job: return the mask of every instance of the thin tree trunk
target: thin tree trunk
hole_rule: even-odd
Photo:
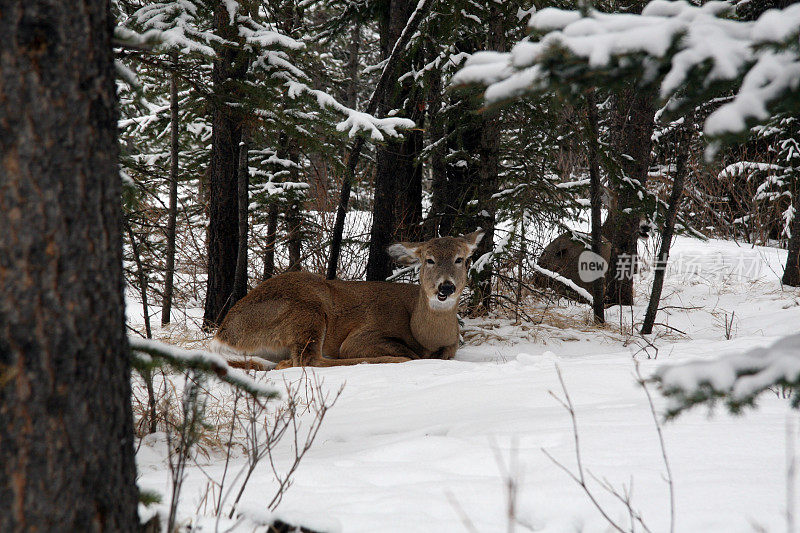
[[[641,330],[641,334],[651,334],[652,332],[660,300],[668,261],[671,243],[674,233],[675,223],[683,194],[689,148],[690,135],[689,130],[691,122],[690,117],[685,117],[685,124],[680,127],[687,130],[681,134],[684,142],[678,142],[676,169],[664,224],[659,251],[657,257],[653,283],[649,302]]]
[[[177,65],[177,54],[172,54],[172,71],[170,77],[170,109],[171,113],[170,130],[171,139],[170,160],[170,173],[169,177],[170,183],[168,215],[166,234],[166,256],[165,281],[161,317],[162,326],[169,324],[171,320],[171,311],[173,296],[173,289],[175,266],[176,240],[177,200],[179,137],[179,122],[178,79],[176,71]]]
[[[241,140],[239,146],[238,179],[237,183],[238,223],[238,249],[233,291],[231,306],[246,295],[247,289],[248,246],[249,186],[249,161],[248,157],[249,147],[249,128],[244,124],[241,131]]]
[[[364,141],[363,135],[359,135],[353,140],[348,154],[344,177],[331,243],[330,255],[326,271],[326,278],[335,280],[337,272],[344,226],[344,221],[348,207],[351,189]],[[400,37],[394,46],[365,111],[368,114],[374,114],[387,89],[394,78],[394,74],[405,47],[423,19],[428,13],[435,0],[422,0],[408,22]]]
[[[137,270],[137,275],[142,303],[143,316],[145,327],[145,333],[147,339],[152,338],[152,332],[149,314],[148,295],[148,285],[135,235],[129,223],[125,219],[124,224],[130,242],[133,255]],[[156,401],[153,383],[152,371],[148,369],[143,369],[140,372],[145,383],[148,396],[148,417],[147,417],[149,433],[155,433],[157,429]]]
[[[523,209],[522,217],[520,223],[520,245],[517,260],[517,280],[515,310],[515,323],[516,325],[520,324],[520,307],[522,299],[523,277],[525,259],[527,255],[526,244],[525,219],[525,212]]]
[[[275,275],[275,253],[277,242],[277,235],[278,221],[280,209],[279,203],[272,197],[269,202],[267,224],[267,242],[264,257],[264,271],[263,280],[269,279]],[[276,153],[277,159],[281,161],[287,158],[289,139],[285,133],[280,133]],[[275,172],[279,172],[283,167],[275,163]]]
[[[216,328],[232,304],[234,288],[234,281],[238,256],[238,172],[239,148],[243,118],[240,112],[227,104],[235,96],[232,82],[243,79],[247,71],[248,61],[244,51],[228,46],[218,48],[218,58],[214,62],[212,74],[214,93],[212,97],[212,139],[210,181],[208,242],[208,280],[203,322],[203,329],[207,331]],[[240,39],[236,26],[231,24],[228,10],[223,2],[217,1],[214,5],[216,30],[219,36],[237,43]]]
[[[300,271],[302,268],[301,262],[302,248],[302,214],[301,216],[302,203],[301,199],[295,191],[293,191],[290,198],[285,217],[287,236],[287,244],[289,255],[289,264],[288,271]],[[289,158],[293,163],[290,169],[290,181],[296,184],[299,180],[299,152],[297,147],[293,145],[290,149],[289,154]]]
[[[142,262],[137,242],[131,226],[126,220],[124,223],[131,245],[132,252],[137,270],[137,279],[139,284],[140,294],[142,301],[143,318],[145,327],[145,332],[148,339],[152,338],[152,332],[149,313],[147,281]]]
[[[360,83],[359,68],[359,60],[361,41],[361,22],[355,22],[351,30],[351,39],[348,51],[349,56],[346,70],[348,74],[349,80],[346,105],[353,109],[357,109],[358,101],[358,91]]]
[[[122,265],[120,183],[118,164],[117,127],[118,116],[111,40],[114,23],[107,1],[85,0],[77,10],[72,3],[55,0],[20,0],[3,2],[0,33],[4,48],[0,58],[0,125],[0,296],[0,530],[5,532],[36,531],[135,532],[138,528],[136,473],[134,464],[129,357],[125,328]]]
[[[275,252],[277,237],[277,226],[279,211],[278,206],[275,201],[271,201],[268,208],[267,229],[267,242],[264,257],[264,267],[263,280],[269,279],[275,275]]]
[[[588,133],[588,162],[590,178],[591,226],[591,251],[598,256],[602,256],[602,190],[600,179],[598,156],[599,134],[597,107],[594,89],[586,94],[587,115],[589,128]],[[604,323],[605,278],[601,276],[592,282],[594,319],[596,323]]]
[[[402,241],[418,241],[422,239],[423,235],[422,229],[423,167],[420,160],[424,143],[423,132],[420,128],[407,132],[403,148],[404,157],[407,163],[407,169],[395,175],[396,187],[396,193],[394,205],[396,229],[394,233],[394,239]],[[410,101],[415,110],[411,115],[411,119],[421,125],[425,119],[423,93],[417,90],[417,96]]]

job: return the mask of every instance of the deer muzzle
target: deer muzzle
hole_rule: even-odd
[[[456,288],[454,284],[449,281],[445,281],[438,286],[437,293],[437,297],[439,301],[444,301],[455,292]]]

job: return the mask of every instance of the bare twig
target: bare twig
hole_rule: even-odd
[[[445,494],[446,494],[449,502],[454,509],[458,515],[464,527],[471,533],[479,533],[477,528],[476,528],[467,514],[461,505],[455,497],[452,492],[448,490]]]
[[[584,492],[595,507],[612,528],[621,533],[625,533],[625,530],[615,521],[611,518],[603,507],[596,498],[593,492],[587,483],[586,476],[582,462],[580,447],[578,426],[574,407],[563,379],[560,367],[556,365],[556,371],[564,396],[564,400],[559,399],[552,391],[549,391],[552,396],[557,399],[570,415],[573,431],[577,469],[577,474],[573,472],[563,464],[556,459],[546,450],[542,447],[542,452],[557,466],[561,469],[582,488]]]
[[[670,533],[674,533],[675,525],[675,503],[674,484],[670,464],[666,450],[661,423],[655,409],[653,400],[646,381],[642,376],[639,366],[639,361],[634,360],[634,367],[637,380],[644,391],[647,398],[649,407],[655,426],[659,441],[659,444],[666,473],[666,479],[669,489],[670,511]]]

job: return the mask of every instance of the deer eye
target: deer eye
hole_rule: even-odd
[[[435,264],[435,261],[434,260],[429,258],[426,262],[431,265]]]
[[[463,263],[463,258],[460,257],[455,259],[455,264],[459,264]]]

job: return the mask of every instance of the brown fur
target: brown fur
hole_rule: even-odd
[[[545,269],[552,271],[572,281],[592,294],[592,283],[586,283],[580,279],[578,267],[579,256],[586,250],[591,250],[590,246],[584,245],[580,240],[574,239],[572,233],[568,232],[560,235],[545,247],[538,261],[538,265]],[[560,282],[541,274],[537,274],[534,279],[537,285],[551,288],[557,293],[567,297],[581,300],[580,296],[573,290]],[[604,236],[602,244],[601,254],[605,261],[609,261],[611,253],[611,244]],[[587,242],[592,237],[586,235]]]
[[[572,231],[560,235],[545,247],[537,263],[541,267],[556,273],[570,280],[591,294],[592,290],[592,283],[585,282],[580,279],[578,265],[579,256],[586,250],[591,250],[591,234],[581,234],[586,241],[587,245],[574,237]],[[574,290],[559,282],[542,274],[536,273],[534,280],[537,285],[551,288],[557,293],[570,298],[578,300],[583,300]],[[610,260],[612,228],[607,220],[602,227],[602,240],[601,255],[607,264]],[[647,238],[650,227],[642,223],[639,232],[639,238]]]
[[[406,264],[420,262],[420,285],[395,283],[328,280],[314,274],[299,272],[286,273],[263,282],[232,307],[223,321],[214,339],[216,347],[221,352],[241,356],[229,359],[234,366],[266,369],[266,360],[278,363],[278,368],[293,366],[334,366],[363,363],[400,362],[422,358],[453,358],[458,344],[457,300],[467,281],[467,260],[483,234],[476,232],[464,237],[435,239],[422,243],[397,243],[388,250],[395,259]],[[456,287],[446,303],[456,303],[447,309],[436,299],[440,286],[448,280]]]

